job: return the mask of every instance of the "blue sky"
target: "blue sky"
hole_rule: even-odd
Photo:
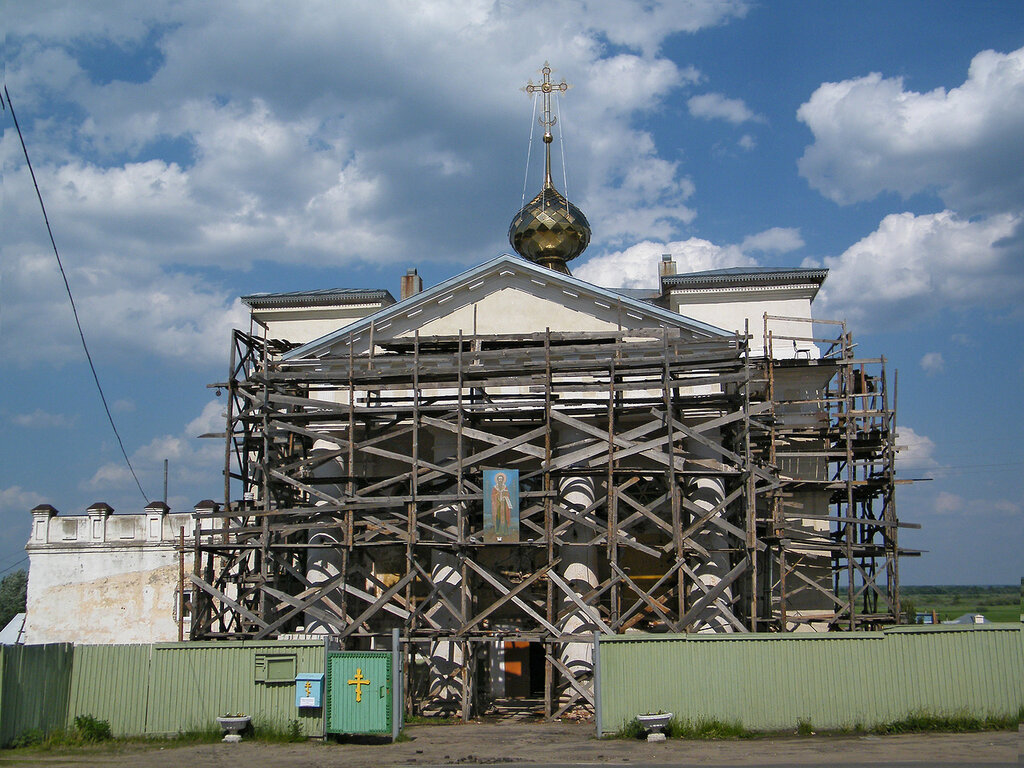
[[[1024,17],[1018,2],[583,2],[392,2],[216,3],[150,2],[21,3],[6,16],[6,81],[28,145],[101,380],[147,494],[161,497],[163,458],[170,459],[169,502],[177,510],[218,494],[221,446],[194,436],[220,428],[221,403],[205,385],[225,376],[230,327],[246,323],[239,294],[327,287],[385,287],[397,295],[400,275],[416,266],[428,286],[507,250],[506,227],[521,203],[533,105],[520,89],[546,60],[574,86],[559,104],[570,196],[594,226],[592,245],[573,265],[575,275],[606,285],[651,286],[660,254],[672,251],[682,270],[749,265],[826,265],[832,270],[815,308],[816,317],[847,318],[864,355],[884,355],[899,373],[900,475],[933,479],[899,489],[899,515],[924,527],[902,534],[905,546],[930,551],[901,565],[905,583],[1015,583],[1024,571],[1024,450],[1019,442],[1024,278]],[[2,460],[0,475],[0,572],[19,564],[30,529],[29,508],[43,501],[72,514],[101,499],[125,513],[145,504],[125,469],[94,389],[8,111],[1,114],[4,186],[0,321]],[[539,142],[535,142],[527,195],[539,186]],[[555,176],[563,187],[558,144]]]

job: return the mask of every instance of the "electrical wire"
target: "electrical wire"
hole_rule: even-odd
[[[525,207],[525,198],[527,187],[528,177],[534,132],[534,125],[536,117],[536,112],[538,96],[535,92],[533,102],[533,112],[530,123],[531,127],[528,145],[528,152],[526,162],[526,167],[524,175],[524,181],[521,207]]]
[[[2,576],[13,570],[29,559],[27,555],[26,555],[12,565],[5,569],[0,571],[0,576]]]
[[[11,116],[18,134],[28,169],[32,179],[50,240],[66,290],[84,351],[96,386],[109,422],[129,470],[147,504],[149,500],[130,461],[110,410],[85,338],[79,315],[64,267],[61,260],[38,183],[30,160],[29,155],[6,84],[4,90],[6,106],[10,108]]]
[[[566,201],[566,211],[568,214],[568,203],[570,195],[567,178],[567,169],[565,159],[563,130],[562,125],[562,120],[560,112],[560,99],[557,93],[555,95],[556,114],[559,133],[559,145],[563,175],[563,182],[564,194]]]

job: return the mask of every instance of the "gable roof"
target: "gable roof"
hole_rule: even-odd
[[[428,309],[448,312],[443,306],[458,295],[486,286],[493,290],[514,285],[517,281],[523,285],[552,286],[559,288],[566,297],[581,306],[588,304],[593,306],[592,314],[597,315],[622,310],[631,318],[651,326],[681,328],[701,338],[732,336],[729,332],[660,307],[546,268],[512,255],[504,254],[468,270],[421,292],[297,348],[283,356],[284,361],[321,356],[345,337],[356,336],[373,325],[382,329],[390,322],[401,326],[392,333],[419,326],[424,321],[418,317]]]

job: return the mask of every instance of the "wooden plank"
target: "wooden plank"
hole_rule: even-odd
[[[554,570],[549,572],[548,577],[584,614],[589,620],[598,625],[605,634],[614,634],[612,630],[601,618],[598,610],[595,606],[586,604],[569,584],[564,581]]]
[[[519,591],[507,584],[494,575],[468,558],[463,561],[486,581],[501,592],[503,597],[498,600],[496,605],[511,601],[553,634],[559,634],[559,630],[536,612],[532,607],[517,596]]]

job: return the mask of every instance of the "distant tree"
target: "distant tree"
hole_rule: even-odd
[[[915,624],[917,621],[916,615],[917,611],[915,603],[911,600],[905,598],[902,602],[907,624]]]
[[[4,577],[0,584],[0,628],[4,627],[16,614],[25,612],[27,597],[27,572],[23,570],[18,570]]]

